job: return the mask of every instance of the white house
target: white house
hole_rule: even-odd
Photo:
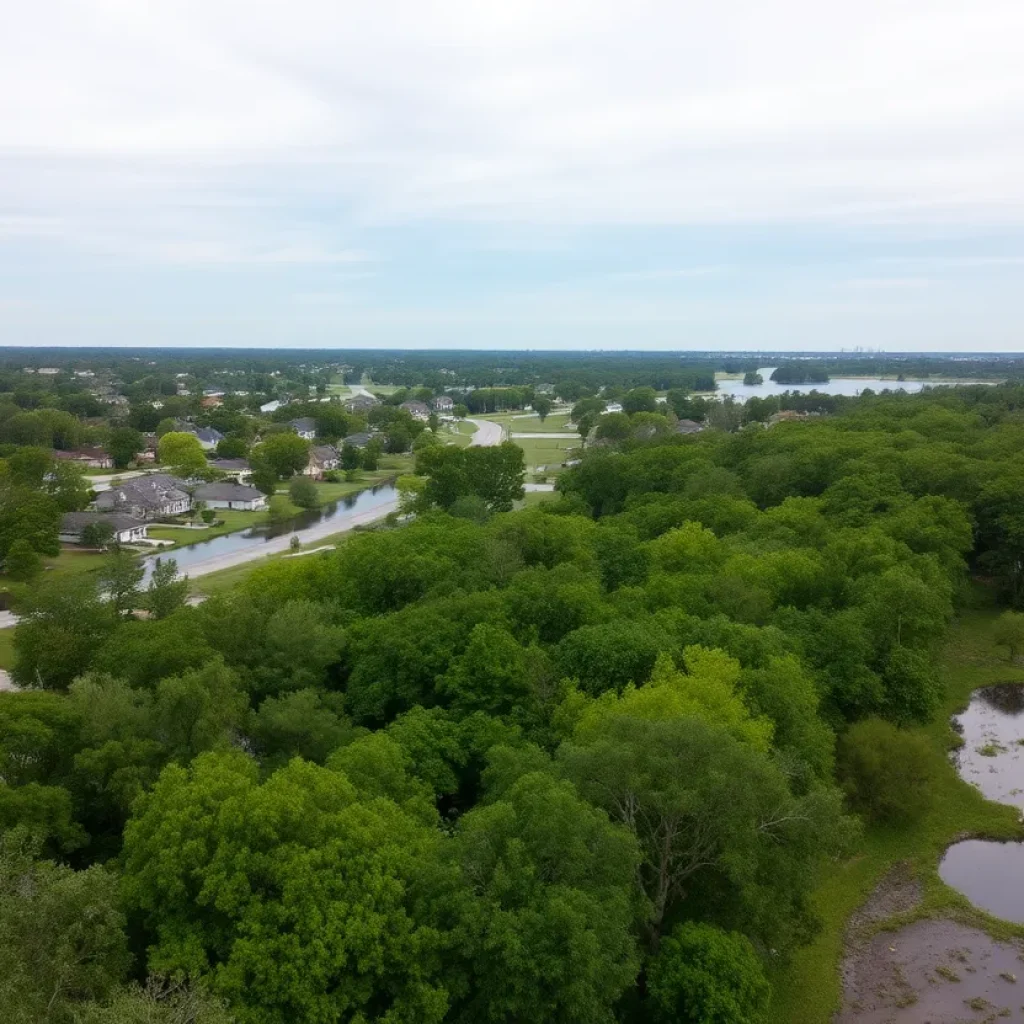
[[[267,504],[266,496],[255,488],[225,481],[201,485],[195,492],[195,500],[204,502],[209,508],[231,509],[247,511],[258,511],[266,508]]]
[[[450,414],[454,406],[454,401],[449,395],[441,395],[436,397],[432,400],[432,404],[435,411],[442,413]]]
[[[411,415],[413,419],[423,422],[429,421],[430,413],[430,409],[424,403],[417,401],[408,401],[401,403],[400,408],[406,411]]]
[[[110,537],[120,543],[129,543],[147,539],[148,524],[130,516],[116,513],[86,512],[69,512],[62,517],[59,534],[59,540],[64,543],[83,544],[82,534],[89,527],[96,524],[109,524],[112,532]]]

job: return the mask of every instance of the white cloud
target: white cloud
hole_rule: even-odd
[[[394,220],[430,217],[581,223],[801,220],[1024,221],[1024,75],[1019,58],[1024,12],[1019,0],[867,0],[822,4],[814,0],[726,0],[714,5],[655,0],[620,0],[380,2],[189,0],[44,0],[11,8],[0,39],[0,161],[29,155],[50,169],[97,158],[94,189],[136,170],[136,187],[148,188],[342,198],[357,218]],[[31,190],[52,203],[92,198],[56,179],[49,197],[45,179]]]

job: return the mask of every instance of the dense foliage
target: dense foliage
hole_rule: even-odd
[[[411,524],[356,535],[331,554],[268,563],[231,591],[190,608],[172,573],[161,573],[145,621],[130,616],[140,582],[129,564],[113,559],[103,574],[104,600],[88,578],[38,588],[15,637],[14,680],[35,689],[0,696],[0,929],[11,964],[0,1002],[15,1020],[151,1019],[185,1001],[212,1022],[440,1022],[763,1021],[769,995],[764,966],[814,935],[811,889],[820,864],[848,849],[864,816],[898,822],[906,810],[884,769],[915,758],[901,725],[928,720],[938,701],[933,656],[971,568],[986,575],[1010,604],[1024,595],[1023,391],[1011,386],[848,400],[831,417],[682,436],[653,432],[596,446],[559,480],[560,499],[538,510],[505,512],[519,493],[522,451],[422,447],[416,456],[429,474]],[[639,386],[624,417],[656,416]],[[68,928],[91,954],[86,970],[68,951]]]

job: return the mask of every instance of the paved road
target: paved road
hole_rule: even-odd
[[[524,483],[524,492],[554,492],[556,486],[552,483]]]
[[[7,611],[0,611],[0,629],[11,628],[17,624],[18,618],[13,612]]]
[[[501,443],[503,435],[503,429],[501,425],[487,420],[467,418],[466,422],[471,423],[477,428],[470,441],[470,446],[493,446]]]
[[[92,476],[86,476],[85,479],[95,492],[102,492],[110,489],[111,481],[115,479],[120,480],[124,480],[140,476],[144,476],[156,471],[144,470],[138,470],[134,471],[125,471],[118,473],[103,474]]]

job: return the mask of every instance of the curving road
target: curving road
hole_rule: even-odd
[[[466,422],[472,423],[477,428],[470,441],[470,446],[494,446],[500,444],[503,438],[503,429],[500,424],[480,419],[467,418]]]

